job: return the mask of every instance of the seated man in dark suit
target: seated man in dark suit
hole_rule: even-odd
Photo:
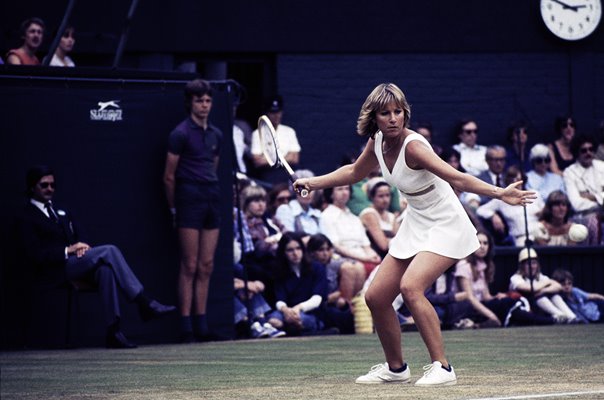
[[[504,172],[506,168],[506,150],[503,146],[497,145],[489,145],[487,149],[485,157],[488,169],[480,173],[477,178],[482,180],[490,184],[500,187],[506,187],[504,180]],[[507,224],[505,227],[505,232],[500,232],[494,228],[490,219],[480,219],[486,229],[490,232],[494,239],[496,245],[510,245],[509,241]],[[492,200],[489,196],[480,196],[480,206]],[[504,224],[505,226],[505,221],[499,212],[497,212]]]
[[[499,145],[492,145],[487,148],[485,159],[489,168],[481,173],[476,177],[490,184],[500,187],[505,187],[503,180],[503,176],[506,165],[506,149]],[[491,200],[491,198],[487,196],[480,196],[481,201],[481,205]]]
[[[29,201],[25,208],[20,225],[22,242],[26,256],[26,261],[34,268],[41,278],[48,280],[56,279],[65,280],[86,280],[98,286],[103,308],[104,317],[107,327],[106,344],[107,348],[132,348],[137,346],[128,340],[120,330],[120,313],[118,297],[118,287],[124,292],[128,299],[137,304],[143,320],[149,320],[176,310],[175,306],[167,306],[148,298],[143,291],[143,287],[128,265],[119,249],[113,245],[93,246],[83,242],[76,224],[65,211],[55,208],[51,202],[55,189],[55,180],[53,171],[48,166],[34,166],[27,171],[26,182]]]

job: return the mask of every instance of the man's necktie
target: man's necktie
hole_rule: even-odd
[[[501,187],[501,183],[500,176],[499,174],[497,175],[496,176],[496,185],[497,187]]]
[[[45,207],[48,213],[50,219],[55,222],[58,223],[58,217],[55,212],[53,208],[52,209],[52,205],[50,202],[46,202],[48,203],[45,203]]]

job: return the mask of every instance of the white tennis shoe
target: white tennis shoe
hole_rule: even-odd
[[[269,338],[276,338],[284,336],[286,336],[286,332],[285,332],[274,327],[269,323],[267,321],[263,326],[264,330]]]
[[[397,373],[390,371],[388,363],[374,365],[367,374],[361,376],[356,379],[355,383],[360,384],[373,384],[396,383],[407,383],[410,379],[410,369],[408,365],[404,371]]]
[[[439,361],[435,361],[431,364],[427,365],[423,367],[424,371],[425,371],[423,377],[418,380],[414,385],[421,386],[444,386],[455,385],[457,382],[456,375],[452,366],[450,364],[450,371],[444,368]]]

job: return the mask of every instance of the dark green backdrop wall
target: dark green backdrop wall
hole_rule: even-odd
[[[54,202],[73,212],[84,227],[92,244],[112,243],[121,248],[132,268],[144,284],[148,293],[167,303],[176,304],[176,280],[178,268],[178,252],[176,239],[165,199],[162,180],[168,134],[185,116],[182,91],[185,83],[191,76],[173,76],[167,81],[139,75],[124,76],[115,72],[87,73],[95,78],[36,76],[0,77],[0,106],[3,116],[0,145],[3,150],[0,165],[2,180],[2,204],[0,215],[2,230],[2,320],[3,344],[10,345],[24,340],[19,326],[10,317],[27,314],[29,310],[21,310],[22,296],[28,296],[28,287],[19,286],[16,281],[19,255],[14,253],[14,239],[11,234],[12,222],[24,205],[24,175],[28,165],[44,163],[54,167],[58,184]],[[232,127],[231,106],[234,82],[214,82],[216,89],[211,120],[226,134],[219,172],[224,196],[221,234],[215,269],[211,284],[209,316],[212,327],[222,336],[232,337],[232,274],[231,131]],[[178,334],[177,315],[147,324],[141,323],[134,307],[123,302],[124,329],[130,336],[143,342],[175,341]],[[104,332],[100,319],[97,295],[83,296],[78,340],[86,344],[101,344]],[[40,338],[30,331],[28,340],[51,345],[49,336],[60,333],[64,317],[64,299],[59,297],[48,312],[42,312],[44,302],[34,305],[34,328],[41,325],[49,331]],[[99,103],[115,100],[120,108],[110,107],[106,110],[121,110],[121,121],[92,120],[91,113],[99,109]],[[46,305],[53,304],[49,296]]]

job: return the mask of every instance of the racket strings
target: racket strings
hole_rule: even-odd
[[[276,165],[278,161],[277,150],[275,140],[271,131],[269,127],[264,124],[261,124],[258,129],[259,131],[262,148],[263,153],[266,158],[268,163],[272,166]]]

